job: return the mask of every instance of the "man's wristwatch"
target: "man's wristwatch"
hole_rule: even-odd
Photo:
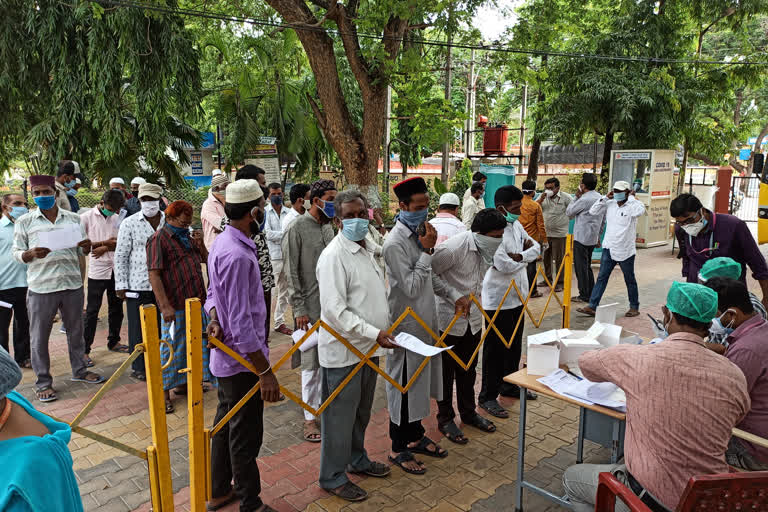
[[[431,255],[435,254],[434,253],[434,248],[424,248],[423,251],[428,254]]]

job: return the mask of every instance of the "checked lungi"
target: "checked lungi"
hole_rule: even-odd
[[[169,390],[181,386],[185,386],[187,381],[186,373],[178,373],[187,367],[186,322],[185,311],[180,310],[175,312],[174,329],[174,337],[170,337],[170,328],[171,322],[166,322],[163,318],[161,333],[162,339],[170,344],[173,349],[173,360],[163,371],[163,390]],[[213,378],[209,369],[209,359],[210,351],[207,347],[207,340],[206,331],[209,320],[207,313],[202,312],[202,327],[203,381],[212,382]],[[161,343],[161,364],[166,364],[170,356],[170,352],[166,343]]]

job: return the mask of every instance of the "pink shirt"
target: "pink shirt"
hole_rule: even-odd
[[[204,246],[210,251],[216,237],[220,232],[221,220],[225,215],[224,205],[219,201],[209,192],[209,196],[202,205],[201,210],[201,217],[203,232]]]
[[[85,230],[87,238],[93,243],[105,241],[118,236],[119,213],[106,218],[100,211],[100,207],[96,205],[80,217],[81,224]],[[88,275],[89,279],[107,280],[111,278],[114,265],[114,251],[109,251],[99,257],[95,258],[92,251],[89,256]]]
[[[437,213],[435,217],[429,221],[437,231],[437,236],[436,245],[439,245],[446,240],[454,236],[467,230],[467,227],[455,216],[449,213],[441,212],[443,213]]]
[[[625,446],[625,460],[630,473],[667,507],[674,511],[691,476],[729,472],[724,456],[733,428],[743,419],[751,405],[744,376],[739,368],[727,359],[705,348],[701,337],[690,333],[674,333],[661,343],[652,345],[621,345],[601,350],[586,352],[579,359],[579,366],[586,378],[594,382],[610,381],[622,388],[627,395],[627,412]]]
[[[745,375],[751,402],[751,410],[737,427],[741,429],[764,438],[768,438],[768,322],[758,314],[743,323],[732,333],[727,338],[729,346],[724,356],[739,367]],[[739,440],[747,445],[751,452],[759,461],[768,464],[768,449]]]

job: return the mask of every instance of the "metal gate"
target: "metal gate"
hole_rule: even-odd
[[[758,218],[760,177],[755,175],[749,176],[732,176],[731,189],[729,201],[729,213],[736,216],[746,222],[756,222]]]

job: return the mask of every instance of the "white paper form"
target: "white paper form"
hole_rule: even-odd
[[[80,224],[66,224],[48,231],[44,231],[37,233],[38,241],[37,246],[47,248],[53,251],[72,248],[76,247],[83,239]]]
[[[587,404],[595,404],[626,411],[626,397],[623,391],[614,384],[609,382],[596,383],[585,379],[580,379],[568,373],[561,369],[558,370],[545,377],[536,380],[551,388],[557,393]]]
[[[527,343],[530,345],[541,345],[561,340],[563,338],[572,334],[572,332],[568,329],[559,329],[557,330],[551,330],[527,336]]]
[[[310,336],[304,343],[299,346],[299,351],[304,352],[313,348],[318,345],[319,339],[318,331],[314,331]],[[308,332],[300,329],[293,332],[292,337],[294,344],[299,342],[304,335]],[[308,328],[312,327],[312,323],[308,323]]]
[[[432,346],[426,344],[414,336],[407,333],[402,332],[395,337],[397,345],[415,353],[428,357],[434,356],[446,350],[454,348],[452,346],[446,347],[444,348]]]
[[[571,388],[574,384],[578,382],[578,378],[568,373],[562,369],[558,369],[548,375],[537,379],[537,381],[545,385],[557,393],[565,396],[567,390]],[[590,405],[594,405],[590,401],[574,397],[568,397],[575,400]]]

